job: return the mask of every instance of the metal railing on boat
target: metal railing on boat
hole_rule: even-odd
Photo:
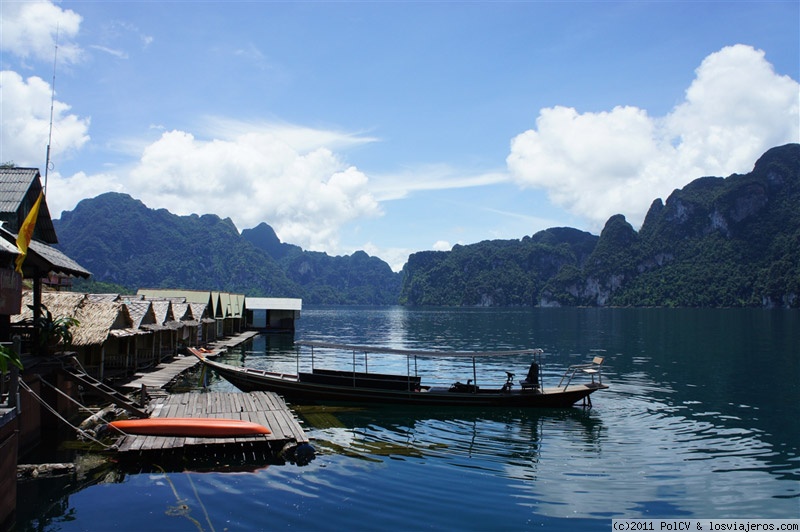
[[[405,349],[375,346],[345,344],[317,341],[296,341],[297,351],[297,366],[298,376],[300,372],[300,347],[309,347],[311,351],[311,366],[313,372],[314,366],[314,349],[329,349],[352,352],[353,376],[354,387],[356,380],[356,353],[364,353],[364,369],[368,373],[368,354],[384,354],[405,355],[407,359],[407,373],[410,383],[411,377],[411,358],[414,358],[414,377],[418,375],[417,357],[448,357],[453,358],[466,357],[471,358],[473,375],[473,393],[477,392],[478,388],[477,369],[477,359],[484,357],[511,356],[528,355],[534,356],[536,363],[540,362],[539,357],[543,354],[543,350],[539,348],[518,350],[484,351],[479,352],[471,351],[421,350]]]

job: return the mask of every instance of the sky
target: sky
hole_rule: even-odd
[[[450,248],[491,239],[519,239],[550,227],[571,227],[599,234],[610,215],[621,214],[638,230],[651,203],[699,177],[747,173],[766,149],[800,140],[800,3],[796,1],[368,1],[23,1],[0,0],[0,162],[39,168],[45,174],[48,144],[47,203],[54,219],[86,199],[111,191],[126,193],[153,209],[164,208],[178,215],[214,214],[231,219],[240,231],[267,222],[282,241],[337,256],[364,250],[400,270],[412,252]]]

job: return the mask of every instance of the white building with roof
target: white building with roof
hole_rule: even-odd
[[[295,322],[300,318],[302,307],[302,299],[292,298],[267,298],[245,297],[245,306],[246,328],[251,329],[279,332],[293,332],[295,328]]]

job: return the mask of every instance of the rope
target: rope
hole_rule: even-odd
[[[61,390],[52,384],[42,379],[40,381],[59,393],[60,394],[77,405],[82,409],[91,414],[95,413],[90,409]],[[101,415],[100,419],[106,421]]]
[[[112,446],[106,444],[93,437],[85,431],[73,425],[48,404],[22,380],[20,380],[19,385],[35,398],[38,402],[59,419],[79,433],[83,436],[89,439],[107,449],[111,448]]]

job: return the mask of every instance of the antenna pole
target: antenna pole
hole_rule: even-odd
[[[46,196],[48,176],[51,163],[50,160],[50,153],[54,116],[54,101],[55,87],[56,69],[58,44],[59,30],[59,26],[57,25],[54,54],[54,62],[51,89],[51,100],[50,117],[48,138],[48,142],[46,150],[45,178],[44,181],[43,194]]]

